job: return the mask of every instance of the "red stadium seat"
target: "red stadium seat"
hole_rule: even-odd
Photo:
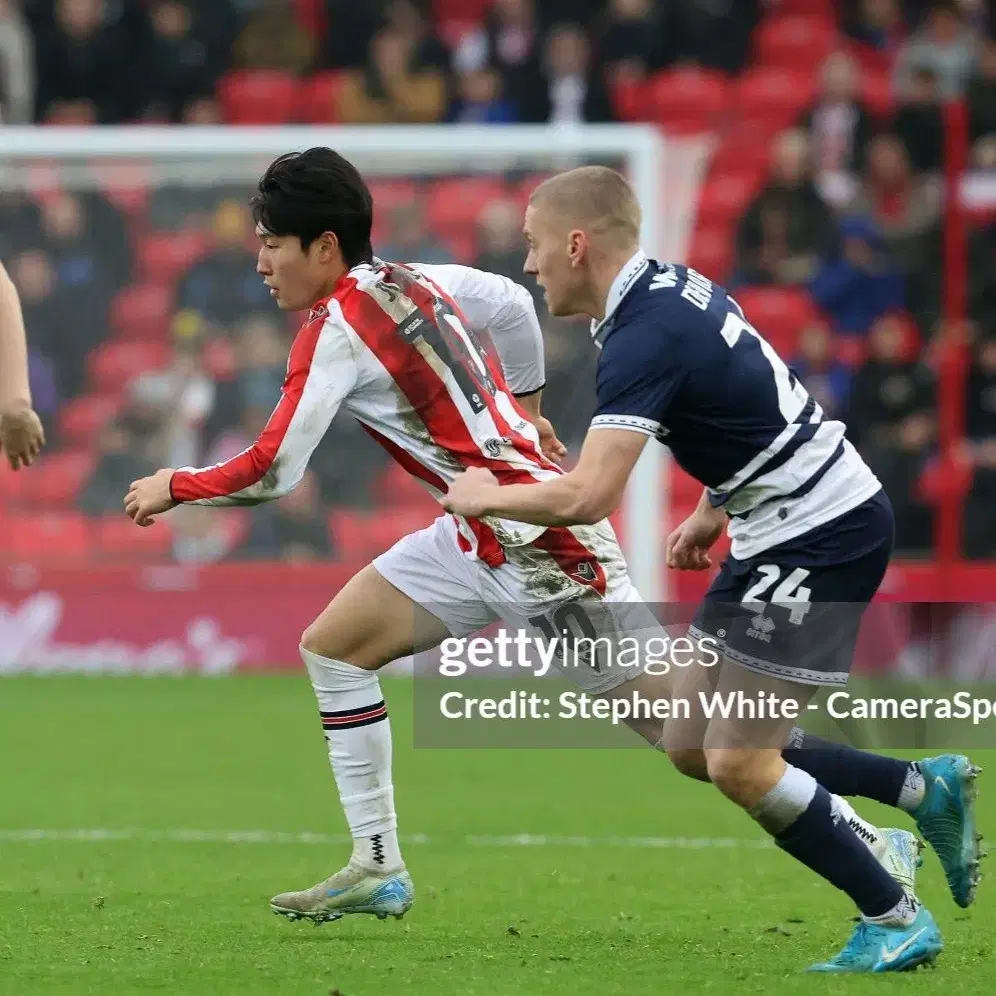
[[[753,131],[756,142],[760,133],[771,132],[790,125],[812,101],[815,90],[814,68],[803,69],[773,68],[757,68],[744,73],[737,84],[737,127],[745,132]]]
[[[202,231],[191,229],[172,232],[157,232],[148,234],[139,240],[137,245],[138,279],[146,283],[169,285],[179,278],[190,266],[204,255],[210,244],[209,237]]]
[[[88,368],[92,382],[98,391],[109,392],[125,388],[130,381],[140,374],[167,366],[171,356],[171,349],[167,343],[151,342],[127,342],[111,341],[103,344],[88,356]]]
[[[697,224],[701,229],[729,226],[743,214],[760,185],[758,176],[754,173],[735,172],[715,176],[708,180],[701,189],[698,208]]]
[[[474,177],[439,181],[431,189],[427,197],[426,218],[430,230],[437,235],[442,232],[472,228],[486,204],[505,196],[505,187],[502,181],[486,177]]]
[[[286,123],[295,119],[300,85],[296,77],[279,71],[267,70],[259,71],[230,73],[219,80],[218,95],[227,123],[240,125],[273,125]]]
[[[728,82],[720,72],[691,68],[664,71],[656,74],[649,80],[649,106],[647,110],[647,118],[665,127],[675,127],[685,131],[709,131],[718,127],[728,109]]]
[[[820,16],[786,15],[765,18],[755,32],[753,42],[756,63],[760,65],[804,68],[812,72],[834,48],[838,39],[836,28],[832,21]]]
[[[164,286],[156,284],[140,284],[124,288],[113,300],[110,311],[110,327],[117,338],[124,340],[164,340],[168,338],[173,301],[173,294]]]
[[[335,122],[339,120],[339,102],[345,73],[332,71],[318,74],[302,84],[299,99],[301,111],[300,116],[304,122],[318,124]]]
[[[432,19],[437,25],[443,22],[456,20],[463,21],[483,22],[490,0],[432,0]]]
[[[93,470],[94,458],[89,451],[70,451],[45,455],[26,473],[22,501],[32,509],[57,509],[74,507],[77,496]]]
[[[784,359],[788,360],[796,354],[800,334],[803,328],[818,316],[817,310],[807,293],[799,289],[764,287],[746,287],[736,291],[734,297],[744,311],[747,319]]]
[[[869,70],[865,69],[862,74],[861,87],[861,98],[870,113],[883,120],[891,119],[895,106],[895,98],[892,81],[892,75],[889,69]]]
[[[733,227],[729,225],[716,225],[706,228],[697,228],[693,236],[686,263],[704,275],[718,282],[723,282],[728,279],[732,265],[734,253],[734,240]]]
[[[5,535],[4,542],[0,545],[7,560],[19,563],[62,562],[75,562],[86,560],[92,552],[92,533],[88,520],[78,513],[66,512],[48,512],[50,513],[12,515],[4,519],[3,524]]]
[[[59,412],[59,430],[61,439],[66,445],[81,446],[90,446],[103,428],[117,413],[120,407],[120,402],[117,395],[90,394],[71,400]]]
[[[609,94],[616,117],[622,122],[644,122],[651,117],[653,109],[650,88],[644,80],[618,80],[610,82],[609,89]]]
[[[479,27],[479,21],[462,17],[456,18],[447,18],[437,24],[436,35],[450,51],[457,49],[468,35]]]
[[[171,550],[172,539],[168,517],[160,517],[152,527],[140,528],[124,516],[113,515],[102,518],[95,523],[95,543],[97,557],[146,563],[152,561],[165,559]]]
[[[439,505],[422,484],[398,464],[392,462],[387,466],[374,485],[374,495],[379,506],[406,508],[416,507],[439,511]]]
[[[373,229],[373,239],[375,246],[379,243],[389,243],[391,239],[390,225],[392,212],[395,208],[413,203],[420,198],[419,186],[412,181],[374,179],[368,183],[374,206]]]

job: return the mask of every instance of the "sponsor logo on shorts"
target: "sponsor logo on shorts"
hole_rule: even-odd
[[[760,613],[751,619],[751,627],[746,631],[748,636],[766,643],[771,643],[771,633],[776,627],[775,622],[762,613]]]

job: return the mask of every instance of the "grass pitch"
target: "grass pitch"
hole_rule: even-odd
[[[657,996],[661,993],[991,993],[996,917],[988,882],[970,912],[953,906],[932,852],[921,871],[920,892],[941,925],[947,946],[934,972],[875,978],[811,977],[801,973],[806,964],[834,953],[851,930],[849,901],[764,842],[756,826],[708,787],[681,779],[651,750],[412,750],[410,683],[384,680],[395,732],[395,786],[405,853],[417,888],[416,905],[402,922],[355,916],[323,927],[289,923],[270,914],[266,900],[276,891],[309,886],[344,863],[349,850],[308,682],[301,676],[221,679],[19,678],[0,681],[0,993],[20,996],[149,993],[320,996]],[[987,836],[996,835],[996,792],[987,791],[995,758],[978,757],[990,769],[981,777],[980,824]],[[862,801],[858,810],[881,825],[910,825],[893,811]]]

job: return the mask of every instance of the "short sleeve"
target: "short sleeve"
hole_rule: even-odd
[[[652,436],[659,432],[669,409],[682,385],[685,375],[685,370],[678,351],[663,331],[638,321],[613,330],[604,343],[599,363],[596,385],[597,405],[591,428],[626,429]]]

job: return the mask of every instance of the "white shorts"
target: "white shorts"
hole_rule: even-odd
[[[548,637],[565,631],[594,638],[660,631],[660,627],[631,581],[621,552],[609,523],[573,528],[567,540],[590,559],[581,563],[580,578],[570,576],[571,565],[535,544],[506,550],[507,561],[494,569],[458,546],[456,523],[446,514],[426,528],[405,537],[373,561],[374,568],[396,588],[442,622],[454,637],[468,637],[496,623]],[[639,667],[606,667],[599,671],[576,661],[558,664],[558,668],[587,692],[603,694],[640,674]],[[590,583],[598,573],[597,586]]]

